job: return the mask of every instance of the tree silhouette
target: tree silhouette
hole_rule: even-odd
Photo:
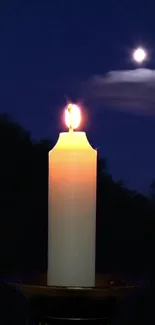
[[[150,185],[149,192],[151,200],[155,203],[155,179],[153,179]]]

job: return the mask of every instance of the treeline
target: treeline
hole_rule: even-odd
[[[22,127],[15,123],[7,115],[0,115],[0,236],[1,240],[0,249],[0,258],[1,272],[45,272],[47,267],[47,238],[48,216],[47,202],[48,194],[48,152],[53,146],[52,142],[48,140],[41,140],[37,142],[32,141],[29,133],[25,131]],[[97,271],[111,272],[142,273],[153,273],[154,267],[155,220],[155,213],[154,196],[150,199],[138,193],[128,190],[121,181],[116,183],[109,174],[106,168],[105,159],[98,158],[98,165],[97,194],[97,224],[96,231],[97,235],[96,246],[96,263]]]

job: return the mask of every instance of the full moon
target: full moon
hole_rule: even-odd
[[[138,49],[134,50],[133,55],[134,62],[135,61],[138,63],[143,63],[143,61],[145,61],[147,57],[147,51],[146,53],[145,49],[141,48],[136,48]]]

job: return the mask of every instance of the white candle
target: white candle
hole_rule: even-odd
[[[84,132],[65,132],[60,134],[56,145],[49,153],[49,171],[48,224],[48,269],[47,284],[55,286],[76,286],[91,287],[95,285],[95,244],[96,222],[96,176],[97,152],[90,145]]]

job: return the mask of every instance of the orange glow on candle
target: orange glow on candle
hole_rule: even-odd
[[[48,285],[61,286],[76,286],[93,287],[95,284],[95,245],[96,223],[96,173],[97,151],[92,148],[85,133],[86,132],[64,132],[60,133],[58,140],[55,146],[49,153],[49,177],[48,216],[49,220],[48,235]]]

